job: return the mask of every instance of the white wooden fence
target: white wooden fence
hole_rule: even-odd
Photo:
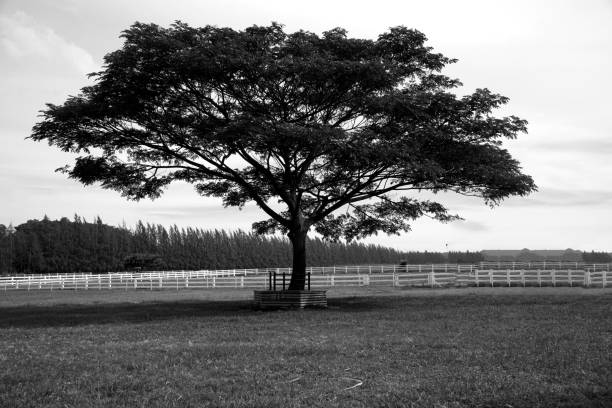
[[[445,287],[481,286],[561,286],[612,287],[612,273],[608,267],[587,267],[580,269],[480,269],[473,265],[373,265],[340,267],[308,268],[311,275],[311,287],[316,288],[339,286],[370,286]],[[272,269],[243,269],[216,271],[169,271],[128,273],[45,275],[29,275],[6,277],[0,277],[0,291],[15,290],[155,290],[173,289],[177,290],[211,288],[268,288],[268,273],[273,272],[277,273],[277,282],[284,272],[288,283],[291,268],[274,268]]]

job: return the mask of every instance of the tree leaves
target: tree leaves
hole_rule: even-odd
[[[375,40],[348,38],[346,30],[337,27],[320,35],[303,31],[285,33],[282,25],[253,26],[241,31],[210,26],[195,28],[179,21],[168,28],[138,22],[123,32],[124,46],[106,56],[103,70],[92,75],[97,82],[61,105],[48,105],[30,138],[45,140],[63,150],[86,154],[63,172],[86,184],[98,182],[132,199],[159,196],[167,184],[177,179],[192,183],[200,194],[221,197],[225,206],[242,206],[253,200],[271,219],[253,225],[257,232],[308,230],[313,225],[324,237],[354,239],[380,232],[392,233],[408,230],[410,221],[424,215],[446,222],[453,219],[440,204],[389,194],[393,192],[446,191],[479,196],[492,206],[509,196],[527,194],[536,188],[532,178],[521,173],[520,165],[501,145],[501,140],[526,131],[526,121],[514,116],[498,118],[491,113],[509,100],[484,88],[458,99],[451,91],[461,83],[440,73],[444,66],[456,61],[431,51],[422,32],[395,26]],[[276,200],[282,204],[280,211],[269,203]]]
[[[349,241],[375,234],[379,231],[389,234],[397,234],[401,231],[410,231],[410,222],[424,216],[444,222],[462,219],[455,215],[449,215],[447,209],[439,203],[430,201],[421,201],[405,197],[394,199],[381,195],[378,202],[369,204],[351,205],[352,211],[336,216],[330,214],[316,226],[316,231],[322,235],[336,241],[343,238]]]

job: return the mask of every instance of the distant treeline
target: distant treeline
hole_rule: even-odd
[[[607,263],[612,262],[612,257],[609,253],[603,252],[585,252],[571,249],[561,250],[530,250],[525,248],[521,250],[487,250],[481,251],[485,261],[502,262],[540,262],[544,261],[561,262]]]
[[[41,220],[31,220],[14,228],[0,224],[0,274],[99,272],[131,270],[153,270],[170,269],[175,270],[286,267],[291,265],[291,248],[287,238],[275,236],[262,236],[240,231],[205,230],[194,228],[166,227],[138,222],[134,229],[105,225],[98,216],[91,223],[78,216],[71,221],[67,217],[54,222],[46,217]],[[309,266],[371,264],[385,264],[447,262],[446,254],[434,252],[402,252],[385,247],[355,243],[329,243],[316,238],[308,241],[307,246]]]
[[[65,217],[55,222],[45,217],[41,220],[31,220],[16,227],[0,225],[0,274],[10,274],[100,272],[132,270],[178,270],[286,267],[291,265],[291,248],[287,238],[276,236],[262,236],[242,231],[205,230],[194,228],[179,228],[175,225],[167,229],[163,226],[140,222],[133,228],[108,226],[98,216],[91,223],[76,215],[72,221]],[[532,261],[545,259],[535,251],[524,250],[494,259],[482,252],[403,252],[385,247],[355,243],[334,243],[315,238],[307,242],[308,264],[314,266],[381,264],[401,264],[456,263],[473,264],[486,260]],[[584,252],[567,250],[558,259],[595,263],[612,261],[609,254],[602,252]]]

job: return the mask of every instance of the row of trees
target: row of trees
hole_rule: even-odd
[[[195,228],[180,228],[175,225],[169,228],[158,225],[140,222],[133,228],[108,226],[98,216],[91,223],[76,215],[72,221],[65,217],[57,221],[50,220],[46,217],[41,220],[31,220],[14,228],[0,225],[0,274],[99,272],[115,271],[138,268],[143,270],[164,269],[215,269],[271,267],[285,267],[291,265],[291,243],[283,236],[263,236],[241,231],[204,230]],[[315,238],[307,241],[311,265],[382,264],[405,262],[413,263],[446,262],[445,254],[436,252],[403,252],[379,246],[355,243],[351,244],[328,242]]]
[[[179,228],[175,225],[167,229],[163,226],[140,222],[133,228],[108,226],[98,216],[91,223],[76,215],[72,221],[65,217],[57,221],[51,221],[46,217],[41,220],[31,220],[16,227],[0,225],[0,274],[102,272],[135,269],[151,270],[170,269],[210,269],[284,267],[291,265],[291,245],[287,238],[278,236],[263,236],[241,231],[204,230],[195,228]],[[319,266],[361,264],[383,264],[406,263],[410,264],[449,263],[474,264],[484,260],[494,260],[481,252],[402,252],[385,247],[355,243],[328,242],[315,237],[307,242],[311,265]],[[506,256],[503,261],[568,260],[595,263],[612,262],[610,254],[603,252],[586,252],[567,250],[560,259],[546,259],[536,253],[525,249],[512,256]]]
[[[590,251],[592,252],[582,252],[582,261],[586,263],[612,263],[612,256],[610,253],[602,252]]]

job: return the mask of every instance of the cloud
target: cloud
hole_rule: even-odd
[[[583,208],[590,207],[608,207],[612,205],[612,191],[596,190],[583,189],[579,190],[548,188],[542,188],[541,190],[527,197],[510,199],[505,202],[503,206],[511,206],[518,207],[522,206],[529,207],[557,207],[574,208],[579,207]]]
[[[489,227],[483,223],[472,221],[462,221],[461,220],[450,223],[451,226],[457,229],[472,232],[480,232],[489,230]]]
[[[21,62],[30,63],[35,60],[55,65],[59,62],[71,67],[80,73],[86,73],[93,72],[97,67],[92,56],[85,50],[71,42],[59,36],[55,31],[50,28],[38,25],[31,17],[24,13],[19,11],[10,15],[0,14],[0,47],[3,53],[9,57],[13,62]]]
[[[552,152],[559,152],[575,154],[580,153],[585,153],[589,155],[612,155],[612,138],[608,137],[609,138],[577,138],[574,140],[559,140],[553,141],[549,140],[538,142],[534,145],[535,148],[543,151]]]

